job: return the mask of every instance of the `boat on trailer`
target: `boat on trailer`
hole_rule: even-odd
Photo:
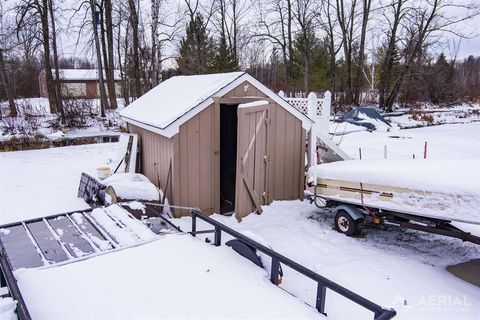
[[[407,228],[457,238],[480,245],[480,237],[464,231],[454,224],[458,223],[480,225],[480,213],[477,209],[480,205],[480,161],[476,159],[447,161],[443,160],[382,160],[378,161],[356,160],[348,160],[314,166],[309,171],[308,185],[310,193],[308,197],[320,208],[334,210],[336,230],[350,236],[358,234],[362,225],[369,224],[392,224]]]

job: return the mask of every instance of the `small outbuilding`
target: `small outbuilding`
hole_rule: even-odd
[[[165,192],[171,205],[197,207],[207,213],[235,214],[238,220],[254,211],[262,212],[261,205],[268,205],[274,200],[284,200],[303,199],[304,190],[306,135],[313,121],[247,73],[241,72],[230,73],[172,77],[151,90],[122,110],[120,114],[127,123],[129,132],[138,134],[140,142],[139,155],[140,171]]]
[[[60,69],[59,72],[62,94],[66,97],[76,99],[95,99],[99,98],[99,84],[98,73],[96,69]],[[40,96],[47,98],[48,94],[46,82],[46,73],[44,69],[40,73],[38,78],[39,82]],[[119,70],[114,70],[114,75],[115,89],[117,97],[121,97],[121,76]],[[52,70],[54,77],[55,79],[55,71]],[[109,86],[105,85],[107,92]],[[103,73],[104,79],[105,77],[105,73]]]

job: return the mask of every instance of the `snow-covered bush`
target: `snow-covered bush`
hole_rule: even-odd
[[[23,100],[23,101],[17,104],[18,117],[3,117],[0,123],[0,125],[3,129],[4,132],[14,135],[30,135],[34,134],[38,131],[41,126],[43,120],[44,114],[41,112],[27,100]]]

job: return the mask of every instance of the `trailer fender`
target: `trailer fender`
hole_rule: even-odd
[[[352,218],[355,221],[359,220],[364,218],[364,216],[355,206],[347,204],[343,204],[334,208],[334,210],[333,210],[335,214],[340,210],[345,210]]]

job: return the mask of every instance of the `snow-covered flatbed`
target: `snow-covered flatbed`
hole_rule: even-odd
[[[165,236],[151,243],[59,267],[18,271],[16,276],[33,319],[44,319],[155,318],[318,318],[324,317],[312,308],[271,284],[265,271],[250,263],[227,247],[214,247],[185,234]]]

